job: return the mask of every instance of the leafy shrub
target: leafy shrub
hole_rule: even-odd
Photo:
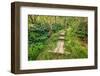
[[[36,43],[35,45],[33,44],[32,43],[30,47],[29,45],[29,49],[28,58],[30,60],[36,60],[36,59],[40,52],[41,53],[43,50],[44,45],[41,43]]]
[[[76,33],[78,38],[79,37],[81,40],[86,39],[87,39],[88,33],[87,23],[85,22],[81,22],[78,27]]]

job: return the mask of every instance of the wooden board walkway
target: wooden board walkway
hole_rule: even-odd
[[[61,31],[63,32],[60,32],[57,44],[57,47],[53,50],[55,51],[51,51],[51,52],[59,54],[64,54],[65,52],[64,51],[64,41],[65,31]],[[70,54],[71,53],[67,52],[65,53]]]

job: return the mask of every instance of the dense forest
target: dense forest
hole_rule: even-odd
[[[82,17],[66,16],[53,16],[37,15],[28,15],[28,60],[44,60],[61,59],[72,59],[83,58],[87,58],[88,56],[88,45],[87,47],[88,43],[88,18],[86,17]],[[55,53],[53,52],[56,47],[58,48],[60,47],[57,47],[57,44],[59,40],[60,33],[63,32],[64,30],[64,39],[61,40],[64,41],[64,47],[63,45],[64,52],[63,54],[57,53]]]

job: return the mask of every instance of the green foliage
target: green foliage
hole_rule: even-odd
[[[34,27],[29,28],[28,32],[28,36],[29,48],[29,56],[28,54],[29,58],[28,56],[29,60],[33,60],[36,59],[39,54],[43,49],[45,45],[45,41],[48,37],[48,32],[47,27],[43,26],[42,24],[38,23],[39,24],[35,24]]]
[[[78,27],[76,32],[78,37],[82,39],[82,41],[85,37],[86,39],[88,35],[87,22],[81,22]]]
[[[87,24],[86,20],[87,22],[86,18],[81,19],[81,18],[70,17],[68,21],[70,22],[68,23],[69,25],[66,31],[65,40],[65,51],[67,51],[71,52],[71,55],[69,55],[69,58],[86,58],[88,55],[87,43],[84,43],[83,40],[84,39],[88,40],[87,39],[88,32],[87,30],[88,28],[87,29]],[[83,46],[84,45],[86,46]]]
[[[29,52],[28,56],[29,60],[36,60],[37,57],[41,51],[42,48],[43,50],[44,45],[41,43],[37,43],[35,44],[31,44],[31,46],[29,46],[29,50],[28,48]]]
[[[72,54],[68,57],[71,58],[86,58],[88,55],[87,48],[81,45],[83,44],[80,40],[76,39],[78,38],[74,36],[75,35],[70,36],[71,34],[70,30],[68,30],[66,31],[70,33],[66,33],[65,40],[65,51],[68,51]]]
[[[59,59],[64,59],[81,58],[87,58],[88,55],[87,42],[83,42],[86,41],[87,41],[88,34],[87,30],[88,32],[87,23],[87,18],[85,17],[71,17],[55,16],[47,16],[29,15],[28,18],[28,60],[42,60]],[[65,33],[65,43],[64,48],[65,54],[63,55],[54,54],[49,51],[53,51],[56,48],[58,40],[60,30],[61,31],[65,31],[66,35]],[[72,54],[66,54],[66,52],[70,52]]]
[[[64,26],[61,25],[56,23],[57,24],[53,24],[52,27],[52,31],[55,33],[59,31],[60,30],[64,29]]]
[[[32,27],[28,29],[28,39],[29,49],[28,49],[29,51],[29,55],[28,56],[29,60],[36,60],[37,56],[41,53],[46,46],[46,43],[50,41],[50,45],[46,47],[49,49],[52,49],[53,47],[56,39],[57,42],[57,36],[53,36],[49,38],[48,34],[49,36],[49,27],[45,24],[39,23],[35,23],[37,24],[33,24],[31,25]],[[58,24],[54,24],[49,26],[52,26],[52,30],[50,30],[54,33],[55,33],[62,29],[62,27]],[[49,46],[52,44],[53,46]]]

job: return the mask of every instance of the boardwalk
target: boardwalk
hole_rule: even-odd
[[[64,43],[65,37],[64,39],[65,33],[65,31],[61,31],[59,34],[59,36],[56,48],[52,51],[49,51],[57,54],[62,54],[60,55],[66,54],[66,55],[71,53],[66,51],[65,53],[64,48]]]
[[[65,32],[63,32],[65,31],[61,32],[57,43],[57,46],[54,50],[55,53],[64,54],[64,40]]]

